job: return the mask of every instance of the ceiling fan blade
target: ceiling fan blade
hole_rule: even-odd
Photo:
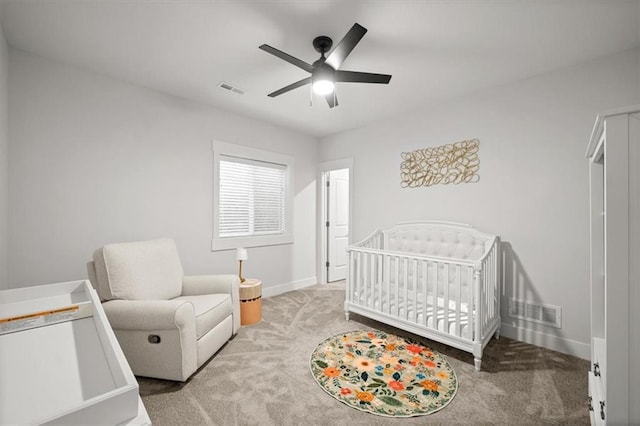
[[[313,66],[304,61],[303,61],[288,54],[270,46],[265,43],[258,48],[296,66],[310,73],[314,72],[313,71]]]
[[[324,62],[337,70],[366,33],[367,29],[356,23],[353,26],[338,44]]]
[[[282,88],[267,95],[270,97],[275,97],[292,90],[305,85],[311,83],[311,77],[308,77],[303,79]]]
[[[332,108],[336,106],[338,106],[338,101],[335,92],[325,95],[325,97],[327,101],[330,108]]]
[[[371,83],[388,84],[392,76],[385,74],[368,73],[362,72],[348,71],[338,70],[335,74],[335,82],[350,82],[367,83]]]

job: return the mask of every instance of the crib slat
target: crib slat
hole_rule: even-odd
[[[383,294],[382,288],[383,278],[383,254],[377,254],[376,257],[377,272],[376,275],[376,283],[375,287],[377,290],[377,295],[373,294],[379,302],[378,310],[382,312]]]
[[[492,253],[490,253],[485,266],[487,271],[487,278],[484,284],[486,313],[487,313],[485,328],[483,335],[485,335],[488,326],[492,317],[492,309],[493,305],[490,301],[490,297],[491,293],[489,290],[491,286],[492,281],[491,272]]]
[[[493,266],[495,260],[494,258],[495,254],[493,249],[490,254],[489,260],[486,266],[488,270],[489,280],[486,284],[487,298],[487,303],[489,314],[488,321],[489,325],[495,316],[493,298],[493,284],[495,279]]]
[[[397,256],[393,256],[396,265],[395,272],[395,281],[393,293],[393,304],[395,312],[395,316],[398,317],[400,316],[400,258]]]
[[[485,269],[485,276],[483,280],[483,303],[484,301],[483,308],[484,313],[483,320],[484,320],[482,334],[483,338],[486,334],[490,316],[489,305],[488,301],[489,297],[488,287],[490,282],[490,273],[487,267],[490,260],[490,254],[485,265],[484,271]]]
[[[372,302],[369,303],[374,310],[375,308],[376,301],[374,296],[375,282],[375,277],[374,270],[375,255],[372,253],[367,253],[367,265],[368,269],[367,292],[368,299]]]
[[[491,271],[488,270],[491,268],[487,268],[487,279],[483,281],[484,293],[485,319],[484,330],[482,330],[482,336],[484,337],[487,333],[487,332],[491,318],[491,313],[488,308],[492,305],[489,302],[489,297],[491,296],[491,292],[489,291],[489,287],[491,284]],[[489,267],[489,264],[485,265]]]
[[[373,302],[371,299],[369,291],[370,285],[370,280],[371,280],[369,272],[369,263],[370,255],[369,251],[364,253],[363,268],[363,295],[365,298],[364,305],[371,308],[373,304]]]
[[[355,258],[358,253],[351,251],[349,254],[349,272],[347,286],[346,298],[348,302],[353,302],[354,298],[353,291],[355,279]]]
[[[491,279],[489,267],[491,260],[491,252],[484,263],[483,268],[484,277],[483,282],[483,298],[485,310],[485,315],[483,327],[483,337],[486,333],[487,325],[491,316],[490,306],[489,301],[489,297],[488,286],[490,285]]]
[[[487,316],[486,301],[486,294],[485,287],[488,280],[488,274],[485,268],[483,266],[481,275],[480,298],[481,309],[480,310],[481,316],[480,314],[481,324],[481,333],[479,338],[482,339],[485,333],[486,327]]]
[[[364,271],[365,253],[361,251],[359,258],[359,265],[358,270],[359,278],[358,283],[359,303],[365,307],[367,302],[365,295],[365,280]]]
[[[487,290],[488,278],[488,270],[484,275],[482,281],[482,298],[483,304],[482,308],[483,314],[483,325],[481,337],[482,339],[485,336],[488,322],[488,315],[487,302],[488,294]]]
[[[413,271],[413,322],[416,323],[418,322],[418,283],[420,282],[418,278],[418,259],[411,259],[411,263]]]
[[[385,253],[384,258],[385,265],[384,278],[386,285],[386,291],[385,298],[387,314],[391,314],[390,299],[390,291],[391,293],[390,284],[390,280],[391,260],[391,256]]]
[[[482,318],[483,312],[481,298],[482,276],[479,270],[474,270],[474,302],[476,310],[476,321],[473,340],[477,342],[481,339],[481,332]]]
[[[460,265],[456,265],[456,278],[455,301],[456,305],[455,314],[455,336],[461,336],[461,316],[460,318],[461,310],[461,269]]]
[[[482,315],[482,325],[480,337],[481,339],[484,338],[486,328],[487,324],[487,319],[488,313],[486,308],[487,304],[486,302],[487,294],[486,290],[487,274],[483,274],[481,282],[481,297],[482,305],[481,309]]]
[[[403,259],[403,275],[404,297],[403,302],[404,312],[404,320],[408,320],[408,283],[408,257],[404,256]]]
[[[440,263],[434,261],[434,284],[432,296],[432,313],[431,317],[432,321],[432,327],[437,330],[438,326],[437,322],[438,320],[438,305],[439,283],[439,273]]]
[[[485,304],[485,328],[483,331],[483,337],[485,336],[490,322],[490,313],[489,309],[490,303],[489,304],[490,293],[488,290],[490,283],[490,271],[487,271],[487,280],[483,281],[484,296]]]
[[[359,252],[355,252],[356,256],[356,267],[355,274],[356,276],[354,285],[355,295],[357,298],[357,303],[359,304],[363,303],[361,285],[362,279],[361,275],[362,261],[362,252],[358,251]]]
[[[493,269],[493,286],[494,302],[493,300],[494,308],[494,318],[497,318],[499,315],[499,300],[500,296],[499,285],[499,263],[500,259],[499,246],[496,244],[494,244],[494,260],[492,265]]]
[[[360,284],[359,288],[360,292],[360,298],[361,302],[360,302],[363,306],[367,306],[368,304],[366,292],[367,279],[366,272],[366,261],[367,255],[366,251],[361,253],[360,274]]]
[[[489,312],[489,319],[492,320],[495,315],[493,297],[494,292],[493,291],[493,284],[495,279],[494,272],[494,264],[495,262],[493,249],[490,254],[489,260],[486,266],[488,270],[489,276],[489,280],[486,285],[488,294],[488,299],[487,303]]]
[[[473,336],[475,328],[475,324],[477,311],[474,306],[473,301],[473,295],[475,291],[474,272],[472,267],[467,268],[467,278],[469,285],[468,297],[467,301],[468,305],[467,304],[468,318],[469,336],[473,341]]]
[[[445,333],[449,333],[449,302],[450,298],[449,293],[449,287],[450,269],[451,265],[447,263],[445,265],[443,285],[444,285],[444,296],[443,305],[444,311],[443,326],[443,330]]]
[[[423,298],[422,311],[421,309],[423,324],[421,325],[427,326],[428,301],[428,286],[429,282],[428,269],[428,261],[424,260],[422,261],[423,275],[422,273],[423,279]]]
[[[371,305],[372,309],[376,309],[375,304],[376,304],[375,293],[376,278],[375,275],[375,253],[369,253],[368,256],[369,278],[369,285],[368,296],[371,301]]]

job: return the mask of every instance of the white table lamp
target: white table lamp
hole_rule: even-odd
[[[242,277],[242,264],[243,260],[247,260],[248,258],[247,250],[244,248],[237,248],[236,251],[236,255],[235,257],[238,262],[239,260],[239,278],[241,283],[245,282],[245,278]]]

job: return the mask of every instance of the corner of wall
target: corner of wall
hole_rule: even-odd
[[[640,47],[636,47],[636,53],[638,65],[637,70],[637,83],[636,92],[637,102],[640,103]],[[639,26],[640,28],[640,24],[639,22]]]
[[[637,89],[638,103],[640,103],[640,1],[637,1],[637,28],[636,51],[638,64],[637,71],[638,69],[637,84],[638,84]]]
[[[8,46],[4,34],[0,19],[0,289],[8,288],[8,234],[8,157],[9,145],[8,122]]]

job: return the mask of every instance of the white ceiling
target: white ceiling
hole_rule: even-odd
[[[640,45],[640,2],[636,0],[537,0],[327,1],[97,0],[0,0],[2,25],[8,44],[17,48],[157,90],[201,102],[320,137],[445,101],[483,88],[506,83]],[[264,42],[310,63],[319,58],[311,43],[317,35],[329,35],[337,43],[356,21],[369,30],[345,62],[341,69],[392,74],[390,85],[338,83],[339,107],[330,110],[323,98],[315,98],[311,108],[308,85],[272,99],[266,95],[309,74],[257,48]],[[217,87],[223,80],[247,91],[239,96]]]

